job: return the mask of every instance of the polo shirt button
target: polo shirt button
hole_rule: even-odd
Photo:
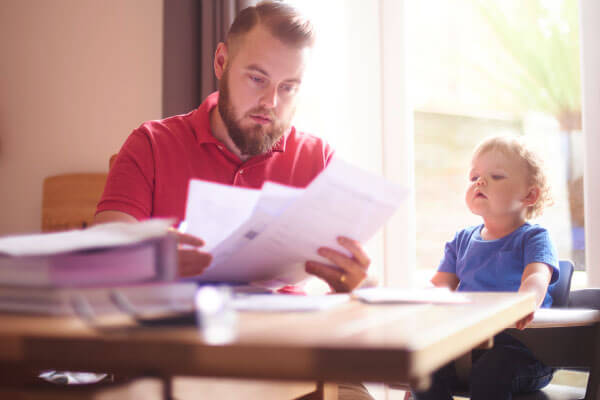
[[[244,173],[244,170],[243,169],[239,171],[240,175]]]

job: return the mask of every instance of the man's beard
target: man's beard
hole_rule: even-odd
[[[236,117],[237,113],[233,105],[230,100],[230,95],[228,81],[228,71],[225,72],[219,84],[218,111],[228,131],[229,136],[240,151],[242,155],[254,156],[267,153],[280,138],[289,126],[289,121],[283,121],[276,118],[272,110],[265,109],[264,107],[257,107],[247,112],[245,116],[253,114],[267,115],[271,120],[271,127],[266,127],[257,123],[249,127],[243,128]]]

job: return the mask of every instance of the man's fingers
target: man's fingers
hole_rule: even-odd
[[[358,265],[351,265],[357,263],[352,259],[348,257],[348,256],[337,251],[329,248],[320,248],[317,252],[319,255],[329,260],[332,264],[337,266],[343,269],[352,268],[359,268]]]
[[[366,276],[368,265],[363,265],[358,262],[355,258],[349,258],[348,256],[337,251],[329,248],[318,248],[318,254],[323,257],[328,259],[331,263],[344,271],[349,274],[354,274],[362,276]]]
[[[364,281],[367,275],[366,270],[363,269],[355,265],[350,269],[344,269],[338,266],[333,266],[313,261],[308,261],[305,265],[305,271],[324,280],[336,292],[350,292]]]
[[[203,246],[205,243],[203,240],[193,235],[185,233],[180,232],[174,229],[170,231],[177,235],[178,244],[183,244],[192,246],[199,247]]]
[[[371,261],[360,243],[352,239],[342,236],[337,239],[339,244],[341,245],[353,254],[353,256],[358,263],[365,269],[369,267]]]
[[[370,260],[363,249],[361,243],[346,237],[338,237],[337,239],[340,245],[349,251],[353,255],[349,256],[346,254],[327,247],[319,248],[317,252],[320,256],[325,258],[332,264],[330,265],[314,261],[308,261],[305,268],[307,272],[317,276],[327,282],[332,289],[337,292],[348,292],[359,286],[367,278],[367,271],[370,264]]]
[[[212,260],[212,255],[209,253],[199,251],[195,249],[178,249],[178,271],[180,277],[189,277],[199,275],[209,266]]]
[[[313,261],[308,261],[305,265],[305,271],[324,280],[336,292],[340,292],[349,291],[349,276],[343,271],[337,268]]]

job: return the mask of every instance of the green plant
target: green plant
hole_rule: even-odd
[[[500,88],[509,92],[511,97],[525,109],[540,111],[554,116],[559,122],[563,131],[568,132],[578,131],[581,127],[581,92],[579,26],[578,0],[532,0],[506,1],[474,0],[475,5],[501,45],[514,63],[503,68],[500,75],[491,77]]]

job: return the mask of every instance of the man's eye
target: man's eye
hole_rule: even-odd
[[[282,85],[281,88],[284,92],[290,94],[295,92],[296,90],[296,86],[294,85]]]
[[[260,84],[264,83],[264,79],[260,77],[251,75],[249,77],[251,81],[253,81],[255,83]]]

